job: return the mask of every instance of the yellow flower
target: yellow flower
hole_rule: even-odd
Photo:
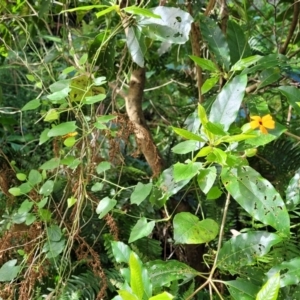
[[[267,134],[268,132],[266,128],[270,129],[274,129],[275,127],[275,122],[270,114],[267,115],[262,117],[258,116],[252,116],[251,119],[254,120],[250,122],[250,125],[252,129],[254,129],[259,128],[260,130],[263,134]]]

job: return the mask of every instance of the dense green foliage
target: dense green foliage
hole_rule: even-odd
[[[76,0],[72,1],[17,1],[0,2],[0,216],[0,299],[38,300],[43,299],[112,299],[116,300],[219,299],[252,300],[299,299],[300,249],[298,242],[300,191],[300,105],[299,17],[300,5],[297,1],[271,0],[231,0],[183,2],[148,2]]]

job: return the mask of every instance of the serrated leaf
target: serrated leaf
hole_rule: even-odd
[[[275,273],[265,284],[258,293],[256,297],[256,300],[277,300],[280,286],[280,275],[279,273]]]
[[[218,224],[214,220],[210,219],[205,219],[200,221],[197,216],[187,212],[183,212],[175,215],[173,222],[174,232],[174,239],[176,244],[180,243],[183,244],[199,244],[208,242],[212,240],[217,236],[219,228]]]
[[[147,236],[152,233],[152,231],[155,225],[155,221],[151,221],[148,223],[147,224],[147,220],[145,217],[141,217],[132,229],[130,235],[128,243],[131,243],[146,236]]]
[[[276,229],[288,237],[290,233],[290,219],[285,204],[280,195],[268,180],[264,179],[261,175],[249,166],[243,166],[233,169],[224,169],[221,175],[221,178],[224,186],[236,201],[254,218],[260,221],[264,224],[269,225]]]
[[[130,200],[131,204],[136,204],[138,205],[142,203],[150,193],[152,188],[152,183],[144,184],[140,182],[136,185],[136,186],[133,192],[130,197]]]
[[[209,120],[213,123],[219,123],[224,125],[224,130],[227,131],[232,123],[235,121],[239,111],[241,103],[242,103],[247,83],[247,75],[239,75],[235,76],[233,80],[226,84],[218,95],[215,101],[212,106],[210,113]]]

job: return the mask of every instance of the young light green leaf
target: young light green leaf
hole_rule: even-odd
[[[68,208],[72,207],[77,201],[77,200],[78,199],[73,196],[71,196],[71,197],[67,199]]]
[[[140,182],[136,185],[136,186],[132,194],[131,195],[130,200],[131,204],[135,204],[140,205],[146,198],[150,193],[152,188],[152,183],[144,184]]]
[[[97,167],[96,170],[97,174],[100,174],[110,169],[111,168],[111,164],[109,162],[105,161],[101,162],[100,162]]]
[[[113,5],[97,13],[96,14],[97,18],[98,18],[113,11],[118,11],[119,9],[119,5]],[[105,7],[107,6],[102,6]]]
[[[231,68],[231,71],[239,71],[243,70],[248,67],[256,63],[261,57],[260,55],[253,55],[255,56],[251,56],[241,59],[234,64]]]
[[[142,270],[141,263],[137,258],[136,254],[133,252],[131,252],[129,260],[130,276],[130,286],[133,292],[138,298],[139,299],[143,299],[144,289],[142,274]]]
[[[145,17],[154,18],[160,19],[161,17],[161,16],[154,13],[151,10],[134,6],[131,6],[121,9],[128,13],[134,14],[136,15],[140,15]]]
[[[216,66],[214,62],[210,60],[195,56],[191,55],[189,57],[199,66],[204,70],[212,71],[213,72],[217,72],[218,70],[218,66]]]
[[[83,100],[83,103],[89,105],[102,101],[106,98],[106,95],[104,94],[100,94],[96,95],[87,97]]]
[[[44,129],[40,136],[39,143],[39,145],[41,145],[50,139],[50,136],[49,138],[48,133],[50,130],[51,129],[48,128]]]
[[[193,140],[201,142],[205,142],[205,140],[201,137],[200,136],[193,133],[187,130],[175,127],[172,127],[172,128],[176,134],[177,133],[180,136],[184,138],[189,140]]]
[[[256,300],[277,300],[280,286],[280,273],[275,273],[272,277],[268,279],[268,280],[258,293],[256,297]]]
[[[213,104],[210,112],[209,121],[222,124],[224,125],[224,130],[227,131],[232,123],[235,121],[243,99],[247,83],[247,75],[238,75],[232,80],[224,86],[222,90],[218,95],[214,103]]]
[[[27,177],[26,174],[22,173],[17,173],[16,176],[19,181],[25,181]]]
[[[203,95],[210,91],[212,88],[216,86],[216,85],[219,80],[219,78],[217,77],[212,77],[207,79],[206,79],[202,86],[201,87],[201,95]]]
[[[225,187],[235,200],[254,218],[260,221],[264,224],[269,225],[276,229],[281,233],[287,236],[290,234],[290,219],[285,204],[280,195],[268,180],[264,179],[261,175],[249,166],[243,166],[232,169],[224,169],[221,175],[222,181]]]
[[[219,228],[218,224],[214,220],[210,219],[205,219],[200,221],[197,216],[187,212],[183,212],[175,215],[173,222],[174,232],[174,239],[176,244],[180,243],[181,244],[199,244],[208,242],[212,240],[217,236]]]
[[[186,140],[188,141],[184,141],[178,144],[172,148],[172,152],[179,154],[184,154],[189,153],[193,151],[198,150],[200,146],[200,142],[192,140]]]
[[[126,290],[118,290],[119,295],[121,296],[122,300],[139,300],[142,298],[139,298],[135,295]]]
[[[127,242],[131,243],[146,236],[147,236],[152,233],[152,231],[155,225],[155,221],[151,221],[148,223],[147,224],[147,220],[145,217],[141,217],[136,224],[132,229],[130,234],[129,241]]]
[[[101,219],[109,212],[114,208],[117,203],[117,201],[113,199],[108,198],[110,197],[106,197],[101,200],[100,201],[96,209],[96,213],[99,214],[99,219]]]
[[[111,241],[113,255],[116,260],[116,262],[121,263],[129,263],[130,253],[131,255],[132,251],[129,246],[123,243],[124,242],[119,242],[113,241],[112,243]]]
[[[21,206],[19,207],[18,212],[19,214],[28,213],[32,208],[34,203],[33,202],[28,200],[27,198],[26,200],[22,202]]]
[[[205,169],[200,169],[200,172],[198,176],[197,177],[197,181],[200,188],[205,194],[207,194],[213,185],[215,181],[217,175],[217,171],[215,167],[213,166],[214,167],[209,167]]]
[[[175,299],[173,298],[175,297],[170,294],[166,292],[162,292],[164,293],[161,293],[157,295],[150,298],[148,299],[151,300],[170,300]]]
[[[49,160],[40,166],[41,171],[42,170],[52,170],[58,167],[59,167],[60,163],[60,159],[58,158],[53,158]]]

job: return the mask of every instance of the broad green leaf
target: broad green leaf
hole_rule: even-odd
[[[117,203],[117,201],[113,199],[108,198],[110,197],[106,197],[101,200],[100,201],[96,209],[96,213],[99,214],[99,219],[101,219],[114,208]]]
[[[21,110],[23,111],[32,110],[33,110],[39,107],[41,104],[39,99],[35,99],[33,100],[32,100],[28,102],[23,106]]]
[[[205,169],[200,169],[200,172],[198,176],[197,177],[197,181],[200,188],[205,194],[207,194],[213,185],[217,176],[217,171],[215,167],[213,166],[214,167],[209,167]]]
[[[269,279],[270,278],[274,277],[273,276],[279,272],[280,272],[281,276],[280,277],[280,287],[283,287],[293,285],[298,285],[300,281],[300,258],[296,257],[288,261],[284,261],[279,265],[273,266],[267,274]]]
[[[227,40],[230,51],[231,64],[234,64],[242,58],[250,56],[252,51],[251,50],[246,38],[243,30],[240,25],[235,22],[232,20],[228,20],[227,25],[227,30],[226,32],[227,36]]]
[[[63,143],[66,147],[72,147],[76,142],[76,138],[73,136],[66,138]]]
[[[53,102],[55,104],[59,103],[63,103],[65,98],[68,96],[71,89],[68,87],[65,88],[65,89],[55,92],[51,94],[47,95],[47,98]]]
[[[32,224],[36,221],[37,218],[36,217],[33,213],[29,213],[26,215],[26,219],[25,224],[28,226]]]
[[[137,27],[129,27],[127,32],[126,41],[128,49],[131,55],[132,59],[139,67],[143,68],[144,66],[144,53],[146,52],[145,47],[144,38],[141,33]]]
[[[201,33],[204,40],[206,42],[209,49],[215,57],[219,65],[227,71],[229,70],[230,62],[230,57],[229,48],[226,40],[223,33],[216,22],[211,18],[204,15],[200,15],[200,23]]]
[[[135,204],[140,205],[146,198],[150,193],[152,188],[152,183],[144,184],[140,182],[136,185],[136,186],[132,194],[131,195],[130,200],[131,204]]]
[[[32,190],[32,186],[27,182],[22,184],[19,186],[20,191],[22,194],[26,194],[30,192]]]
[[[51,212],[47,209],[39,209],[38,212],[40,219],[44,222],[49,222],[51,219]]]
[[[172,127],[172,128],[176,134],[177,133],[180,136],[184,138],[189,140],[193,140],[201,142],[205,142],[205,140],[201,137],[200,136],[193,133],[187,130],[175,127]]]
[[[70,84],[70,79],[63,79],[65,80],[60,80],[55,82],[49,86],[49,88],[52,93],[61,91],[67,89],[65,88],[69,88]]]
[[[223,166],[226,166],[227,164],[227,154],[222,150],[218,148],[213,148],[213,152],[212,150],[211,155],[215,155],[214,156],[213,160],[210,160],[208,156],[207,158],[207,161],[215,162]]]
[[[14,259],[6,262],[1,266],[0,271],[0,282],[6,282],[14,280],[17,276],[21,268],[21,266],[16,266],[17,260],[18,259]]]
[[[243,166],[233,169],[224,169],[221,175],[222,181],[226,189],[239,204],[254,218],[262,222],[264,224],[269,225],[288,237],[290,233],[290,223],[289,216],[285,204],[280,195],[268,180],[264,179],[261,175],[249,166]]]
[[[281,72],[279,67],[274,67],[262,71],[259,76],[260,83],[258,87],[257,87],[258,89],[269,85],[275,82],[280,81],[278,80],[282,77]]]
[[[202,166],[202,163],[198,162],[190,162],[186,164],[180,163],[175,163],[177,164],[173,165],[174,169],[174,178],[175,182],[179,182],[185,180],[189,180],[191,179],[198,173]]]
[[[40,136],[39,143],[39,145],[41,145],[50,139],[49,135],[48,137],[48,132],[51,130],[47,128],[45,129],[44,129]]]
[[[22,193],[20,189],[21,188],[16,187],[12,187],[14,188],[11,188],[8,190],[10,194],[16,197],[22,195]]]
[[[112,250],[114,257],[118,263],[127,263],[128,265],[129,261],[130,255],[132,251],[131,251],[130,247],[122,242],[111,241],[112,249]]]
[[[162,18],[154,18],[142,17],[137,20],[138,26],[142,26],[142,32],[147,36],[154,40],[166,41],[173,44],[183,44],[188,41],[192,23],[193,19],[190,14],[178,8],[162,6],[158,6],[149,10]]]
[[[50,241],[56,242],[60,241],[63,235],[62,236],[62,232],[59,226],[54,224],[52,225],[50,225],[47,229],[47,237],[48,237]]]
[[[141,217],[132,229],[130,235],[128,243],[131,243],[146,236],[147,236],[152,233],[152,231],[155,225],[155,221],[151,221],[148,223],[147,224],[147,220],[145,217]]]
[[[26,174],[22,173],[17,173],[16,176],[19,181],[25,181],[27,177]]]
[[[55,109],[50,109],[46,114],[44,118],[44,121],[47,122],[52,122],[59,119],[59,112]]]
[[[183,212],[175,215],[173,221],[174,235],[174,239],[176,244],[180,243],[181,244],[199,244],[208,242],[212,240],[217,236],[219,228],[218,224],[214,220],[210,219],[205,219],[200,221],[197,216],[187,212]]]
[[[111,164],[109,162],[105,161],[101,162],[100,162],[97,167],[96,170],[97,174],[100,174],[110,169],[111,168]]]
[[[300,101],[300,91],[297,87],[291,86],[280,86],[278,89],[287,99],[289,103],[294,109],[297,114],[300,114],[300,107],[298,104]]]
[[[227,287],[230,293],[234,300],[254,300],[257,293],[259,289],[257,285],[255,285],[248,280],[249,279],[237,278],[236,280],[228,281],[224,282],[224,283]]]
[[[286,205],[289,210],[294,210],[296,207],[300,202],[300,169],[298,169],[293,177],[290,181],[288,186],[286,190]]]
[[[136,15],[140,15],[145,17],[161,19],[160,15],[154,14],[151,10],[143,8],[142,8],[135,6],[131,6],[121,9],[128,13],[134,14]]]
[[[256,297],[256,300],[277,300],[280,286],[280,273],[275,273],[265,284],[258,293]]]
[[[60,253],[62,253],[65,248],[65,241],[63,238],[62,240],[55,242],[56,241],[47,240],[47,241],[44,246],[42,250],[42,252],[46,253],[46,257],[49,258],[53,258],[57,257]]]
[[[210,60],[195,56],[191,55],[189,57],[199,66],[204,70],[206,70],[214,72],[218,72],[218,66],[216,66],[214,62]]]
[[[49,196],[53,191],[54,185],[54,181],[52,180],[47,180],[42,186],[39,191],[39,194],[46,196]]]
[[[206,130],[213,134],[219,136],[224,136],[228,134],[223,130],[224,126],[222,124],[216,123],[207,122],[205,126]]]
[[[215,87],[217,83],[219,80],[219,78],[217,77],[212,77],[207,79],[206,79],[202,86],[201,87],[201,94],[203,95],[210,91],[213,87]]]
[[[59,168],[60,163],[60,159],[58,158],[53,158],[49,160],[40,166],[40,169],[43,170],[52,170],[57,168],[58,166]]]
[[[188,141],[184,141],[178,144],[172,148],[172,152],[179,154],[184,154],[189,153],[193,151],[198,150],[200,146],[200,142],[192,140],[186,140]]]
[[[140,261],[137,258],[135,253],[131,252],[129,260],[130,276],[130,286],[134,294],[137,295],[138,299],[142,299],[143,297],[144,291],[144,287],[142,277],[142,270]]]
[[[104,116],[97,117],[97,121],[100,122],[101,122],[105,123],[117,118],[117,116],[115,115],[102,115]]]
[[[34,203],[33,202],[28,200],[27,198],[25,201],[23,201],[19,209],[18,208],[18,213],[20,214],[29,212],[32,208]]]
[[[157,295],[150,298],[148,299],[151,300],[171,300],[175,297],[170,294],[166,292],[164,292],[162,293]]]
[[[28,176],[28,181],[32,186],[36,186],[34,185],[41,183],[42,179],[42,177],[40,173],[36,170],[31,170]]]
[[[146,263],[146,265],[150,279],[150,280],[153,285],[153,289],[160,288],[164,286],[169,286],[171,282],[178,280],[182,280],[187,281],[192,279],[199,274],[198,272],[189,266],[183,263],[176,260],[162,261],[164,260],[153,260],[155,261],[150,261]]]
[[[229,241],[225,242],[219,253],[218,258],[218,267],[223,270],[229,271],[233,275],[239,273],[242,267],[247,265],[251,265],[257,262],[257,259],[262,257],[270,251],[271,247],[278,243],[282,241],[281,237],[274,233],[260,231],[253,232],[243,233],[233,237]]]
[[[209,191],[207,194],[207,200],[214,200],[219,198],[223,193],[219,188],[218,186],[213,186]]]
[[[104,100],[106,97],[106,95],[104,94],[100,94],[96,95],[87,97],[83,100],[83,103],[86,104],[90,105]]]
[[[49,130],[48,135],[50,137],[58,136],[62,136],[68,134],[68,133],[76,131],[77,126],[76,125],[76,121],[71,121],[69,122],[65,122],[60,124],[56,126],[55,126]]]
[[[103,185],[104,187],[103,183],[99,182],[95,183],[91,188],[92,193],[93,192],[97,192],[103,189]]]
[[[212,106],[210,113],[209,121],[213,123],[219,123],[224,125],[224,130],[227,131],[232,123],[235,121],[243,99],[247,83],[247,75],[238,75],[233,78],[230,82],[226,84],[218,95],[215,101]]]

